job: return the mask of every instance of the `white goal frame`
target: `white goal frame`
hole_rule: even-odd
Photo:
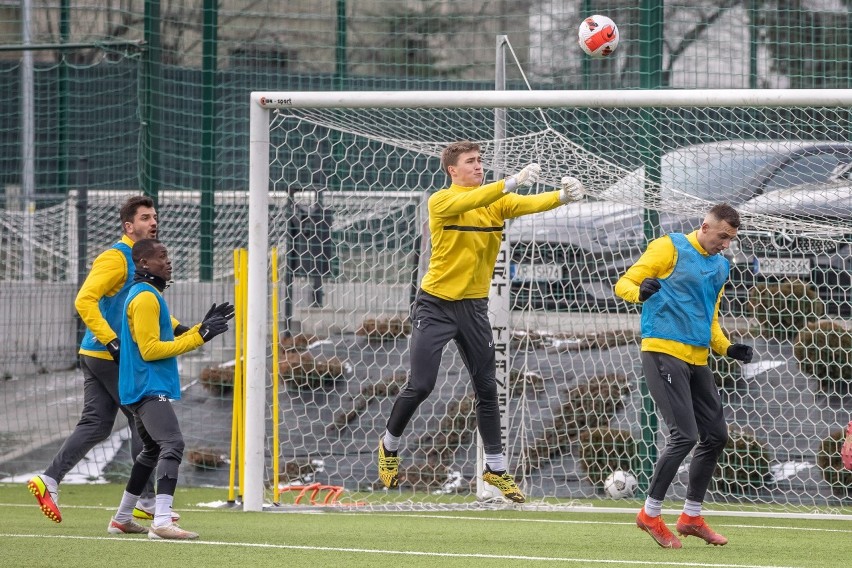
[[[783,107],[814,106],[832,108],[852,108],[852,90],[838,89],[816,90],[812,89],[744,90],[731,89],[694,91],[662,89],[654,90],[564,91],[428,91],[252,92],[250,96],[250,143],[248,270],[247,330],[245,412],[245,482],[243,488],[243,511],[262,511],[264,490],[265,384],[267,375],[268,315],[267,301],[269,173],[270,114],[277,109],[319,108],[421,108],[447,109],[452,108],[552,108],[556,107],[599,108],[726,107]]]

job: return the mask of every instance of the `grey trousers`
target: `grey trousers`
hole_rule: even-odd
[[[143,443],[143,449],[136,458],[126,489],[130,494],[135,495],[142,490],[144,482],[149,479],[156,467],[157,489],[158,494],[174,495],[180,465],[184,450],[184,442],[177,417],[169,399],[164,396],[151,396],[129,406],[136,419],[136,426]]]
[[[702,503],[720,456],[729,438],[720,396],[711,371],[708,366],[691,365],[667,354],[642,351],[641,359],[646,382],[650,393],[669,430],[669,436],[664,450],[657,461],[648,491],[649,496],[662,501],[681,464],[692,449],[696,448],[689,468],[689,478],[686,499]]]
[[[503,451],[501,440],[500,421],[496,379],[496,363],[491,325],[488,316],[488,300],[484,298],[452,301],[441,299],[420,290],[412,309],[412,331],[409,344],[410,374],[407,383],[396,399],[386,428],[393,436],[401,436],[418,407],[434,390],[444,348],[451,340],[455,341],[464,364],[470,374],[476,399],[476,413],[478,429],[482,438],[485,452],[489,454],[497,454]]]
[[[82,355],[79,360],[84,379],[84,401],[81,416],[74,430],[64,442],[45,471],[45,475],[49,476],[61,482],[67,473],[78,464],[93,447],[107,439],[111,434],[119,409],[127,417],[131,432],[131,454],[135,458],[143,448],[142,441],[137,431],[132,413],[127,408],[120,406],[118,391],[118,365],[113,361]],[[142,494],[143,498],[154,497],[153,481],[149,479]]]

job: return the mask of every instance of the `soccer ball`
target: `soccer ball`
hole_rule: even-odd
[[[619,42],[619,32],[615,23],[609,17],[598,15],[594,15],[585,18],[579,27],[578,33],[580,46],[584,52],[593,57],[605,57],[611,55],[617,47]]]
[[[614,499],[620,499],[632,497],[637,489],[638,485],[636,477],[631,473],[620,469],[612,472],[604,481],[604,490],[607,496]]]

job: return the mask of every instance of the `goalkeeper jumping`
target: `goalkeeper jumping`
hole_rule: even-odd
[[[516,190],[533,186],[538,180],[541,171],[538,164],[530,164],[511,177],[483,185],[484,173],[479,145],[468,140],[448,145],[442,153],[441,162],[452,183],[450,187],[437,192],[429,198],[428,204],[431,253],[428,270],[422,281],[411,311],[412,331],[409,348],[411,369],[407,384],[396,399],[378,448],[378,475],[387,488],[396,488],[399,483],[399,449],[404,431],[419,406],[435,388],[443,348],[454,339],[471,378],[476,398],[476,414],[478,429],[483,441],[486,462],[483,481],[499,489],[506,499],[522,504],[526,499],[507,470],[500,432],[501,421],[496,379],[496,364],[491,325],[488,316],[488,298],[493,271],[501,244],[505,219],[546,211],[581,198],[583,185],[572,177],[563,177],[561,189],[535,195],[517,195]]]

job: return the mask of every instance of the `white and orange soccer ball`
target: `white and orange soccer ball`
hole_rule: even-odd
[[[638,487],[638,482],[635,476],[630,472],[618,469],[610,474],[604,481],[604,491],[607,496],[614,499],[621,499],[633,497]]]
[[[617,47],[619,42],[619,32],[617,26],[610,18],[600,15],[593,15],[584,19],[580,25],[578,30],[579,44],[584,52],[593,57],[606,57],[611,55]]]

